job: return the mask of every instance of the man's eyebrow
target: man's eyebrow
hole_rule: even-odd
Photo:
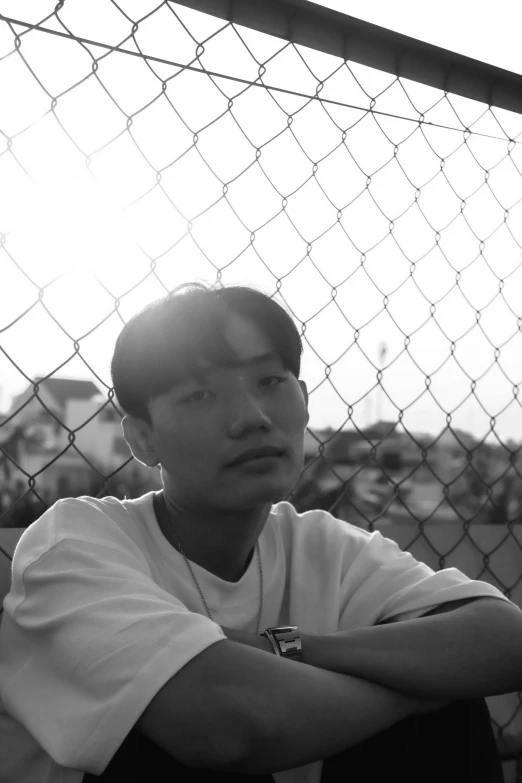
[[[279,360],[280,358],[275,352],[271,351],[266,353],[255,356],[243,362],[238,362],[236,366],[242,367],[243,366],[250,366],[255,365],[274,360]]]

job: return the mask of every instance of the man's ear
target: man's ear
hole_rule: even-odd
[[[135,459],[149,467],[153,468],[158,465],[159,461],[154,448],[150,427],[144,422],[126,414],[122,420],[122,426],[124,437]]]
[[[305,401],[307,416],[306,425],[308,425],[309,419],[308,400],[308,398],[309,400],[307,387],[305,382],[301,380],[298,381],[298,382],[301,388]]]

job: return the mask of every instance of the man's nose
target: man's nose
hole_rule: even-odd
[[[229,419],[233,428],[250,426],[257,427],[263,424],[271,425],[271,420],[259,395],[257,395],[245,389],[241,389],[234,392],[230,401],[229,412]]]

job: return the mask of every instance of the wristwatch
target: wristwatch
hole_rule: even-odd
[[[299,635],[297,626],[278,626],[267,628],[260,635],[265,636],[270,642],[273,648],[275,654],[292,660],[303,661],[301,638]]]

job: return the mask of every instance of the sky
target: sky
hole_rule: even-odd
[[[130,33],[131,20],[150,12],[135,36],[143,52],[181,64],[192,61],[197,41],[208,39],[200,59],[206,69],[253,82],[259,73],[257,60],[266,63],[265,83],[280,89],[269,92],[229,78],[211,80],[204,74],[120,53],[101,58],[94,77],[91,57],[100,58],[108,51],[34,30],[22,36],[19,52],[13,53],[13,31],[0,21],[0,231],[5,237],[0,253],[0,411],[33,377],[50,374],[94,380],[101,389],[109,389],[111,351],[124,322],[143,306],[189,279],[214,282],[216,268],[222,268],[224,284],[253,285],[272,295],[282,280],[276,299],[290,310],[298,326],[306,322],[301,376],[309,385],[311,428],[366,426],[378,419],[401,420],[410,430],[437,433],[449,421],[482,439],[493,424],[500,439],[522,439],[522,411],[516,398],[522,378],[521,353],[522,135],[510,149],[506,138],[522,134],[522,117],[454,96],[445,101],[441,92],[354,64],[344,67],[339,59],[240,28],[242,40],[220,20],[171,4],[155,10],[159,0],[106,0],[66,0],[63,10],[44,25],[113,45]],[[328,2],[323,5],[522,74],[522,54],[516,38],[522,15],[515,2],[475,3],[442,1],[430,8],[411,2]],[[0,13],[34,24],[53,11],[55,2],[0,0]],[[324,79],[323,104],[301,97],[314,94],[319,79]],[[417,120],[421,110],[433,125],[420,131]],[[378,115],[367,113],[372,95]],[[463,125],[475,131],[465,143]],[[123,47],[136,51],[132,40]]]

